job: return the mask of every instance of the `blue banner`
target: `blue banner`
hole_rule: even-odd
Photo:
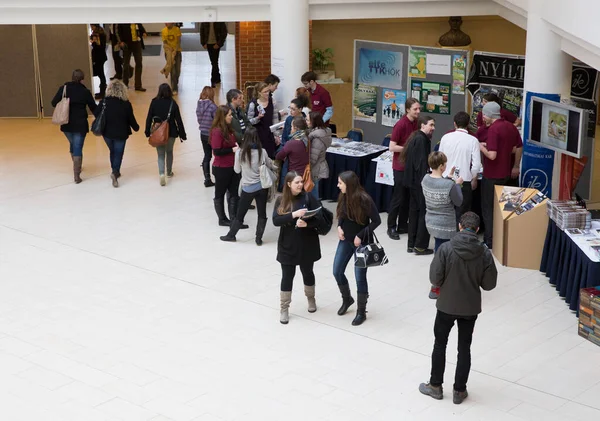
[[[404,64],[403,61],[403,54],[399,52],[360,48],[359,53],[358,83],[374,86],[403,90],[402,81]]]
[[[520,185],[524,187],[537,189],[549,197],[551,197],[552,191],[552,179],[555,151],[538,146],[530,142],[528,138],[529,134],[531,98],[533,96],[557,102],[560,102],[560,95],[556,94],[544,94],[531,92],[527,92],[525,99],[525,107],[523,127],[523,138],[524,144],[521,168],[521,176]]]

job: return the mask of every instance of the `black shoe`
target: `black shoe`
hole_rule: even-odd
[[[468,396],[468,392],[466,390],[463,392],[459,392],[455,390],[453,390],[453,403],[459,405],[457,404],[461,404]]]
[[[351,324],[354,326],[358,326],[362,324],[366,319],[366,308],[368,297],[368,293],[357,293],[357,312],[355,317]]]
[[[424,249],[414,248],[414,254],[417,255],[430,255],[434,253],[435,252],[431,249]]]
[[[140,87],[139,88],[135,88],[135,91],[146,92],[147,90],[146,88]]]
[[[408,232],[407,228],[399,228],[401,229],[396,229],[396,232],[399,234],[407,234]]]
[[[263,244],[262,238],[255,238],[255,242],[257,246],[262,246]]]
[[[414,248],[412,247],[408,247],[407,249],[407,253],[412,253],[414,252]]]
[[[206,188],[215,186],[215,183],[211,181],[213,180],[208,179],[204,181],[204,185]]]
[[[344,315],[352,304],[355,302],[351,294],[348,283],[343,285],[338,284],[338,287],[340,291],[343,300],[342,304],[337,313],[340,316]]]
[[[400,235],[399,234],[396,230],[395,228],[388,228],[387,233],[391,240],[398,240],[400,239]]]
[[[229,234],[225,235],[227,236],[221,236],[220,239],[221,241],[230,242],[236,242],[236,237],[234,236],[229,236]]]
[[[252,210],[256,209],[255,205],[249,205],[249,209]]]
[[[250,227],[246,224],[241,223],[243,224],[240,225],[240,229],[247,229]]]

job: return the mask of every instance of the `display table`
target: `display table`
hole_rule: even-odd
[[[600,286],[600,263],[592,261],[585,251],[580,248],[570,236],[559,228],[554,221],[550,220],[548,225],[540,269],[549,279],[549,283],[555,286],[560,296],[564,297],[571,310],[578,313],[579,307],[579,292],[581,288]],[[594,222],[595,229],[600,229],[598,223]]]
[[[339,190],[337,184],[339,174],[345,171],[352,171],[356,173],[359,178],[361,185],[365,186],[369,172],[369,167],[373,158],[384,152],[388,148],[383,146],[362,142],[344,142],[343,146],[327,148],[326,158],[329,168],[329,178],[320,180],[319,186],[320,194],[322,199],[336,201],[339,194]]]

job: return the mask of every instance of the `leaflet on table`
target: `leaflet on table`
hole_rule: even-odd
[[[388,150],[386,151],[380,155],[372,159],[372,161],[376,162],[379,161],[387,161],[392,162],[393,158],[393,152],[392,152]]]

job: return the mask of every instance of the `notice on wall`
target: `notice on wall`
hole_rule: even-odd
[[[358,82],[359,83],[371,86],[386,87],[397,89],[403,89],[402,83],[403,71],[403,54],[400,52],[360,48],[359,53],[359,59]]]
[[[450,114],[451,97],[450,90],[451,89],[450,84],[446,83],[428,82],[412,81],[411,88],[412,97],[415,98],[421,102],[423,112],[439,114]]]
[[[427,54],[426,59],[426,73],[428,74],[447,75],[451,75],[451,55]]]
[[[375,123],[376,121],[377,99],[377,88],[373,86],[362,84],[356,84],[354,91],[353,114],[354,119],[357,120]]]
[[[466,64],[466,55],[452,55],[452,72],[453,80],[452,89],[452,93],[464,95],[465,93],[465,86]]]
[[[409,76],[413,78],[426,78],[426,65],[427,55],[426,51],[420,50],[415,50],[411,48],[409,54]]]
[[[393,127],[397,122],[405,113],[406,91],[401,91],[389,89],[383,89],[382,102],[382,125],[390,127]]]

